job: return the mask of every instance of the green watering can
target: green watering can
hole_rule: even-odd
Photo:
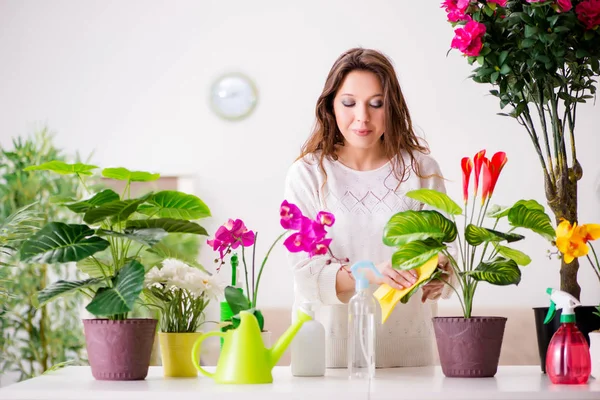
[[[310,316],[299,310],[296,322],[291,326],[285,332],[270,349],[265,348],[261,335],[257,319],[253,314],[246,311],[240,311],[240,324],[237,328],[225,332],[215,331],[204,334],[197,339],[193,347],[191,356],[195,366],[201,374],[214,379],[215,383],[226,384],[252,384],[273,383],[271,371],[285,351],[304,322],[311,320]],[[209,373],[199,365],[197,355],[200,351],[201,343],[207,338],[213,336],[223,337],[224,341],[218,361],[215,373]]]

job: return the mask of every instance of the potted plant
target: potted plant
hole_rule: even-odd
[[[492,84],[495,88],[489,92],[499,99],[501,110],[508,106],[512,110],[498,114],[516,119],[528,134],[542,169],[547,203],[554,215],[556,224],[562,219],[576,222],[578,218],[578,198],[577,185],[583,174],[583,169],[578,158],[575,133],[578,105],[594,98],[596,91],[596,79],[600,72],[600,0],[446,0],[441,4],[448,14],[448,21],[457,28],[450,47],[460,50],[470,64],[478,63],[471,76],[474,82]],[[560,270],[560,289],[579,299],[581,290],[577,280],[579,265],[577,258],[568,263],[562,258]],[[540,358],[544,359],[549,339],[554,335],[556,324],[542,324],[548,307],[534,308],[537,329]],[[585,306],[578,309],[580,320],[587,319],[589,325],[600,329],[600,318],[594,315],[594,306]],[[545,363],[540,366],[545,371]]]
[[[449,282],[440,270],[431,271],[429,277],[417,285],[402,299],[403,304],[422,286],[434,279],[439,279],[450,285],[458,296],[463,312],[462,317],[436,317],[433,321],[442,368],[447,377],[488,377],[496,375],[506,317],[473,316],[473,299],[480,281],[496,285],[517,285],[521,278],[520,266],[527,265],[531,260],[526,254],[505,244],[521,240],[525,237],[514,232],[517,228],[525,228],[537,233],[550,240],[555,236],[548,216],[540,204],[532,200],[519,200],[510,208],[488,207],[500,173],[507,161],[505,153],[499,151],[490,159],[485,157],[484,149],[472,159],[462,158],[464,210],[444,193],[429,189],[420,189],[408,192],[407,196],[430,206],[434,210],[406,211],[397,213],[387,223],[384,231],[383,240],[385,244],[397,248],[391,259],[394,268],[406,270],[418,268],[441,253],[446,256],[458,283],[457,287]],[[469,180],[474,168],[474,193],[469,213]],[[456,241],[458,245],[458,257],[453,257],[447,245]],[[506,232],[497,231],[497,226],[506,219],[511,228]],[[457,217],[462,217],[462,238],[459,232]]]
[[[211,300],[215,300],[222,295],[222,289],[214,277],[201,270],[176,259],[167,259],[162,262],[162,268],[154,267],[146,274],[144,294],[150,303],[160,310],[160,328],[159,337],[164,375],[168,377],[196,377],[198,372],[190,356],[194,342],[203,333],[198,330],[205,321],[204,316],[206,308]]]
[[[270,246],[258,269],[255,263],[255,253],[258,234],[248,229],[241,219],[229,219],[227,223],[218,228],[214,238],[207,242],[214,250],[219,252],[219,258],[214,261],[220,263],[218,270],[224,263],[225,257],[237,248],[241,247],[242,262],[244,273],[244,284],[241,288],[236,285],[237,254],[232,256],[232,284],[226,287],[224,292],[226,301],[221,307],[222,320],[230,319],[222,329],[224,331],[238,327],[240,322],[239,311],[250,311],[256,318],[263,336],[263,341],[267,347],[270,342],[270,332],[264,330],[264,318],[261,311],[257,307],[258,294],[259,286],[263,271],[269,256],[275,245],[288,235],[283,244],[291,252],[307,252],[309,256],[320,255],[329,253],[333,259],[337,259],[328,247],[332,240],[326,237],[326,227],[332,226],[335,221],[334,215],[323,211],[319,212],[314,219],[304,216],[297,206],[284,200],[280,207],[280,224],[285,229]],[[251,264],[247,265],[245,248],[252,247]]]
[[[127,318],[143,289],[145,269],[140,260],[140,253],[145,250],[149,251],[170,233],[184,233],[206,235],[206,230],[192,220],[211,215],[208,208],[198,197],[181,192],[167,190],[147,194],[138,198],[129,198],[131,182],[145,182],[159,179],[159,174],[128,170],[124,168],[106,168],[102,170],[102,177],[125,181],[124,193],[118,194],[110,189],[94,191],[87,187],[84,178],[92,175],[97,166],[78,163],[70,164],[58,161],[52,161],[41,165],[30,167],[26,170],[45,170],[63,174],[75,174],[80,180],[82,185],[91,196],[85,200],[74,202],[64,199],[64,206],[83,220],[82,224],[68,224],[58,221],[50,222],[24,242],[20,250],[20,259],[26,261],[56,263],[68,263],[77,262],[79,268],[90,277],[76,281],[58,281],[38,293],[37,300],[40,306],[67,294],[81,291],[91,299],[85,310],[99,318],[83,320],[89,361],[94,378],[104,380],[136,380],[146,378],[157,320],[144,318]]]

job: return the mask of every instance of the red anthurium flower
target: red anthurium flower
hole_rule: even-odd
[[[463,193],[465,205],[468,201],[468,189],[470,177],[473,167],[473,163],[469,157],[464,157],[461,161],[461,166],[463,174]]]
[[[482,201],[483,202],[488,198],[492,196],[494,190],[501,171],[507,161],[507,158],[505,152],[498,152],[493,155],[492,160],[485,159],[483,166],[483,178]]]
[[[485,156],[486,150],[481,150],[481,151],[477,153],[474,157],[474,174],[475,172],[474,179],[474,196],[476,196],[478,191],[479,183],[479,179],[482,165],[485,158]]]
[[[280,207],[280,213],[281,221],[280,219],[281,226],[285,229],[299,229],[301,225],[303,216],[299,208],[295,205],[284,200]]]

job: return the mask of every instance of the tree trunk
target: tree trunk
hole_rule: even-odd
[[[567,172],[556,170],[557,181],[555,189],[546,181],[546,195],[549,205],[555,216],[556,222],[558,225],[563,218],[571,223],[577,222],[577,181],[582,177],[582,171],[579,164],[576,160],[574,168],[568,168]],[[564,291],[574,296],[579,300],[581,289],[577,281],[577,275],[579,267],[579,263],[576,257],[572,262],[568,264],[561,258],[560,281],[560,290]]]

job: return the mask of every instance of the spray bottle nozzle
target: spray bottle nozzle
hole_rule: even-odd
[[[382,276],[373,263],[369,261],[359,261],[351,266],[351,270],[356,282],[355,286],[355,290],[358,291],[365,289],[369,286],[369,282],[364,273],[361,269],[371,269],[377,277],[381,277]]]
[[[582,304],[574,297],[568,293],[555,289],[549,288],[545,291],[550,295],[551,301],[550,307],[547,315],[544,321],[544,324],[549,323],[554,317],[557,308],[562,310],[560,321],[562,323],[575,322],[574,308]]]

